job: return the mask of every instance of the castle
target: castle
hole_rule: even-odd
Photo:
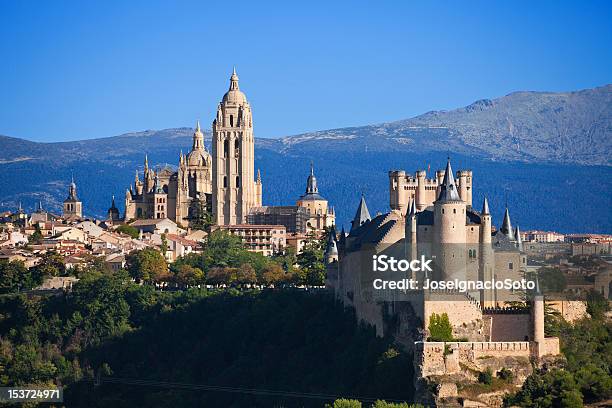
[[[507,207],[500,229],[494,230],[488,202],[485,197],[480,212],[472,207],[472,171],[460,171],[454,174],[449,160],[444,171],[437,171],[435,179],[427,179],[425,171],[417,171],[414,178],[401,171],[389,172],[391,212],[372,217],[362,196],[349,233],[330,234],[325,253],[327,272],[326,286],[342,303],[355,309],[358,318],[374,326],[378,335],[392,335],[414,353],[415,367],[420,378],[436,375],[448,375],[461,373],[460,363],[478,370],[484,370],[486,365],[504,358],[516,358],[525,363],[531,357],[540,360],[546,356],[559,354],[559,339],[544,337],[544,304],[538,287],[531,292],[504,288],[462,290],[454,289],[378,289],[373,286],[374,279],[410,278],[422,282],[427,280],[446,281],[496,281],[525,279],[526,259],[518,228],[513,229]],[[372,258],[383,254],[401,259],[418,259],[422,256],[432,260],[433,271],[394,273],[373,271]],[[453,338],[463,340],[452,343],[430,341],[429,323],[433,316],[447,314],[452,327]]]
[[[186,155],[180,154],[178,172],[167,168],[156,171],[149,167],[148,159],[145,155],[143,180],[141,181],[137,170],[133,185],[125,193],[125,221],[143,218],[170,219],[180,225],[187,225],[193,214],[202,206],[212,213],[214,223],[218,225],[246,224],[249,209],[262,205],[262,184],[259,170],[255,179],[254,164],[254,142],[252,112],[245,95],[239,88],[238,79],[235,68],[230,79],[230,86],[218,106],[216,117],[213,121],[212,156],[205,148],[203,134],[198,120],[193,137],[192,150]]]

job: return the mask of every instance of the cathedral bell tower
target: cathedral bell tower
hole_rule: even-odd
[[[224,225],[243,224],[247,222],[247,216],[250,208],[261,205],[261,179],[255,180],[254,163],[254,142],[252,116],[251,108],[244,93],[239,89],[238,78],[235,68],[230,79],[230,86],[218,107],[216,117],[212,124],[213,130],[212,148],[213,152],[213,217],[216,225]]]

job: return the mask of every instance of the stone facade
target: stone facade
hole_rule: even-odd
[[[212,182],[213,190],[212,211],[215,224],[220,225],[227,225],[246,224],[250,208],[262,206],[262,183],[258,172],[256,181],[254,171],[254,143],[252,111],[244,93],[239,88],[237,75],[235,69],[230,79],[230,86],[217,109],[217,115],[212,124],[213,134],[212,148],[213,152],[213,177]]]
[[[180,225],[187,225],[192,218],[202,207],[212,214],[213,221],[218,225],[242,224],[247,222],[247,215],[252,207],[261,206],[262,194],[262,185],[259,171],[255,179],[254,162],[254,142],[252,112],[244,94],[239,88],[235,69],[230,79],[230,86],[218,107],[216,117],[213,122],[212,156],[205,148],[203,135],[198,121],[193,137],[192,150],[186,155],[180,153],[178,171],[167,168],[156,170],[149,167],[148,159],[145,155],[143,181],[137,170],[133,186],[126,191],[125,200],[125,220],[168,218]]]

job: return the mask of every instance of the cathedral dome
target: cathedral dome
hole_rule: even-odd
[[[209,153],[204,150],[192,150],[187,157],[187,164],[190,166],[207,166],[210,162],[210,157]]]
[[[247,101],[245,94],[239,89],[238,80],[239,80],[234,67],[234,70],[230,79],[230,87],[223,97],[222,102],[224,105],[228,103],[231,104],[242,105],[246,103]]]

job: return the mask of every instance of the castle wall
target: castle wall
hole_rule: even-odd
[[[459,373],[463,364],[478,369],[484,369],[491,364],[491,359],[504,359],[510,357],[518,358],[528,364],[531,353],[531,346],[529,342],[456,342],[452,343],[436,342],[415,342],[415,366],[418,375],[425,377],[433,375],[445,375]]]
[[[490,340],[497,342],[522,340],[530,338],[531,326],[531,318],[529,313],[514,314],[508,313],[506,314],[498,314],[486,315],[485,318],[489,320]]]

